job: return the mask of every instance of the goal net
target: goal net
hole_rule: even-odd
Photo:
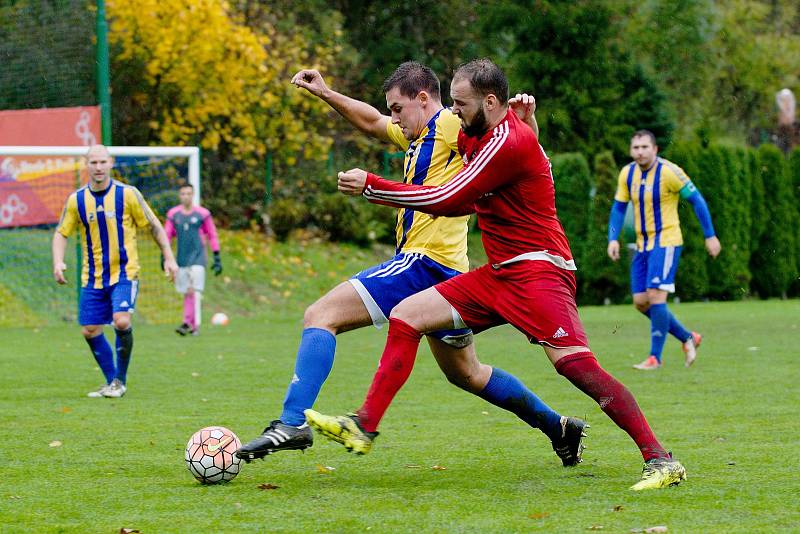
[[[68,195],[88,182],[84,157],[89,147],[0,146],[0,327],[26,327],[76,321],[83,247],[79,231],[71,237],[66,256],[68,287],[57,286],[52,275],[51,242],[54,229]],[[195,202],[200,203],[200,150],[196,147],[109,147],[109,152],[115,157],[113,178],[138,188],[163,223],[168,209],[178,204],[178,188],[187,183],[194,185]],[[164,277],[160,262],[160,251],[147,230],[139,230],[137,238],[141,266],[139,292],[136,308],[136,321],[151,323],[180,323],[181,302],[171,283]]]

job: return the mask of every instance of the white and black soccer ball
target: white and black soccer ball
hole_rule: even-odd
[[[190,439],[185,449],[185,459],[188,469],[197,480],[204,484],[215,484],[232,480],[239,473],[241,460],[233,454],[241,446],[241,442],[235,434],[227,428],[219,426],[209,426],[197,431]]]

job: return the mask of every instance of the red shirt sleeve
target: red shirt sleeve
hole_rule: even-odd
[[[514,178],[515,173],[511,172],[510,157],[513,153],[509,146],[513,143],[509,135],[508,121],[504,121],[494,129],[491,136],[476,153],[465,167],[448,182],[440,186],[427,186],[399,183],[384,179],[372,173],[368,173],[363,196],[371,202],[388,206],[408,208],[433,215],[446,216],[456,216],[474,213],[474,202],[484,195],[503,186]]]

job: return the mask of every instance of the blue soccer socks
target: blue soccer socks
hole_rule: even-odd
[[[294,375],[287,391],[280,420],[287,425],[298,426],[305,423],[304,410],[312,408],[320,391],[332,368],[334,360],[336,344],[336,337],[326,330],[315,328],[308,328],[303,331],[297,355]]]
[[[115,377],[116,372],[113,353],[112,349],[104,334],[101,331],[100,335],[90,338],[85,338],[93,354],[96,361],[104,375],[107,383],[110,383]]]
[[[665,303],[655,304],[650,306],[651,334],[651,345],[650,354],[656,358],[660,363],[664,344],[668,333],[670,318],[670,313]]]
[[[668,310],[669,318],[669,333],[679,340],[681,343],[685,343],[691,336],[691,332],[685,328],[681,322],[677,320],[674,314]],[[651,312],[649,308],[648,310],[642,313],[649,318],[651,318]]]
[[[555,412],[523,384],[517,377],[493,366],[491,376],[485,387],[478,395],[487,401],[497,406],[513,413],[532,427],[538,428],[552,440],[559,438],[561,434],[560,415]]]

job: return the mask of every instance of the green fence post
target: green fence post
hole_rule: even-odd
[[[97,0],[96,29],[96,38],[97,42],[96,53],[96,64],[97,68],[96,75],[97,97],[101,112],[101,121],[102,143],[106,145],[111,145],[111,114],[110,81],[109,53],[107,33],[108,29],[105,14],[105,9],[104,0]]]
[[[79,231],[76,235],[76,266],[75,270],[76,274],[76,309],[79,305],[80,301],[82,274],[82,250],[80,242]],[[79,158],[74,159],[76,189],[80,188],[81,184],[81,176],[79,162]]]

